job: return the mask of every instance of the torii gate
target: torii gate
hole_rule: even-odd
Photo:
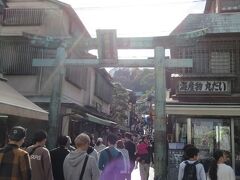
[[[154,151],[154,158],[155,180],[167,180],[167,156],[166,123],[166,115],[165,111],[166,97],[166,92],[165,67],[193,67],[192,59],[165,59],[165,49],[177,44],[189,43],[193,43],[192,39],[195,39],[206,34],[207,29],[202,29],[196,31],[183,34],[176,36],[149,37],[139,38],[117,38],[116,30],[97,30],[97,38],[84,39],[80,41],[80,47],[87,50],[94,49],[98,49],[98,59],[66,59],[66,54],[64,44],[62,40],[51,37],[42,37],[24,33],[24,36],[30,39],[33,45],[48,48],[53,48],[57,49],[56,59],[33,59],[33,66],[42,67],[51,67],[55,66],[56,70],[50,105],[49,124],[49,145],[53,147],[56,141],[58,133],[58,127],[60,123],[60,111],[62,87],[62,81],[65,76],[64,71],[64,65],[74,65],[100,67],[155,67],[155,94],[156,100],[155,104],[156,114],[156,119],[154,122],[154,140],[155,144]],[[154,49],[154,59],[118,59],[117,53],[117,49]]]

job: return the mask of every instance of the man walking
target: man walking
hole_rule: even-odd
[[[180,163],[178,176],[178,180],[206,180],[206,176],[204,168],[202,164],[198,162],[198,155],[199,151],[196,147],[192,146],[190,146],[190,147],[186,149],[186,154],[187,160]]]
[[[67,156],[64,161],[63,168],[65,180],[99,180],[99,175],[100,173],[95,158],[87,154],[87,150],[89,146],[90,142],[90,139],[88,135],[84,133],[82,133],[76,137],[74,141],[77,148],[75,151],[70,152]]]
[[[5,180],[30,180],[31,178],[31,172],[30,161],[28,153],[20,148],[20,147],[23,143],[26,135],[26,131],[23,127],[19,126],[15,126],[10,130],[8,138],[9,138],[9,142],[4,148],[0,149],[0,179]]]
[[[118,137],[113,134],[109,134],[107,139],[108,143],[108,147],[101,151],[100,154],[98,167],[102,172],[100,180],[121,180],[121,177],[120,172],[124,170],[124,162],[123,157],[121,152],[115,148],[115,145]]]
[[[65,136],[60,136],[58,139],[58,148],[56,148],[50,151],[51,160],[52,164],[52,168],[53,174],[55,180],[64,180],[63,169],[63,163],[65,159],[65,158],[69,153],[70,152],[67,148],[67,146],[68,138]]]
[[[27,150],[29,153],[31,161],[32,169],[32,180],[53,180],[52,168],[50,156],[49,152],[47,148],[45,148],[45,146],[47,139],[47,134],[45,131],[41,130],[34,134],[34,144],[31,146],[27,148]]]

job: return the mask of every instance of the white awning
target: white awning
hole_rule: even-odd
[[[230,104],[232,105],[224,104],[199,104],[201,105],[195,104],[167,104],[166,107],[166,114],[173,115],[188,115],[207,116],[240,116],[240,105],[236,105]]]
[[[88,120],[95,123],[103,125],[110,126],[117,125],[117,123],[112,121],[100,118],[90,114],[86,113],[87,117]]]
[[[11,115],[23,117],[28,118],[43,120],[48,120],[48,112],[44,110],[29,100],[19,93],[13,88],[10,86],[4,81],[0,80],[0,114],[7,115]]]

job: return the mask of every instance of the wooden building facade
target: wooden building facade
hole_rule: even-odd
[[[240,127],[240,1],[236,0],[207,0],[204,14],[189,14],[176,28],[171,34],[174,35],[206,28],[208,33],[204,36],[193,40],[188,43],[175,46],[171,48],[171,58],[188,58],[193,59],[193,68],[182,68],[170,69],[171,74],[171,101],[167,102],[168,126],[168,133],[167,137],[169,142],[179,144],[193,143],[200,151],[200,159],[206,160],[212,156],[213,152],[217,149],[221,149],[229,152],[230,161],[228,163],[232,165],[237,176],[240,176],[240,135],[239,131]]]
[[[74,45],[67,50],[67,57],[76,59],[87,58],[94,58],[94,56],[78,48],[82,38],[90,37],[89,33],[71,6],[59,1],[51,0],[8,0],[0,2],[0,67],[1,71],[8,80],[8,83],[31,101],[48,110],[51,96],[52,86],[52,82],[54,74],[54,68],[48,67],[33,67],[32,62],[33,58],[56,58],[56,49],[52,48],[48,48],[35,47],[31,44],[24,34],[28,33],[40,36],[50,36],[61,39],[71,38],[75,39]],[[71,135],[73,139],[79,133],[83,131],[91,133],[96,132],[96,128],[100,128],[99,132],[104,132],[106,127],[111,127],[116,125],[110,118],[110,108],[112,89],[111,79],[106,70],[89,67],[66,66],[66,73],[62,85],[61,123],[59,132],[65,135]],[[24,123],[23,126],[28,126],[30,123]],[[10,122],[11,118],[6,121]],[[47,128],[47,124],[43,127]]]

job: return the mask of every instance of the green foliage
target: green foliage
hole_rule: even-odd
[[[126,119],[128,119],[128,114],[127,116],[128,108],[129,96],[129,92],[119,83],[114,83],[113,86],[114,84],[113,94],[113,98],[111,106],[111,114],[113,118],[118,124],[123,126],[126,125],[125,122]]]
[[[118,82],[122,84],[125,88],[133,90],[135,92],[145,92],[145,91],[153,89],[154,85],[154,78],[155,80],[154,74],[154,70],[152,69],[143,69],[135,68],[131,69],[127,68],[123,68],[118,70],[114,73],[114,74],[113,78],[115,82]]]
[[[145,103],[141,103],[137,104],[136,108],[136,112],[140,113],[141,114],[148,114],[149,112],[149,107],[148,100],[149,96],[153,96],[154,92],[154,91],[152,88],[151,90],[147,90],[138,100],[139,102],[143,102]]]
[[[122,84],[122,86],[135,92],[141,92],[145,93],[138,99],[138,102],[146,102],[144,103],[138,103],[136,107],[136,113],[143,114],[148,114],[149,110],[149,108],[147,104],[147,100],[149,96],[149,95],[154,94],[155,86],[155,76],[154,69],[150,69],[128,68],[121,68],[116,71],[113,76],[114,81]]]

